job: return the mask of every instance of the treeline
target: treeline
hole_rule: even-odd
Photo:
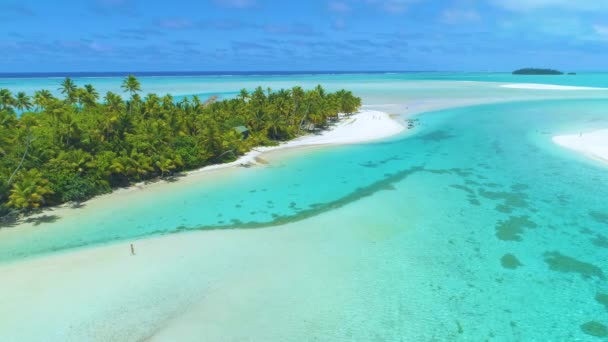
[[[69,77],[63,81],[60,90],[64,96],[60,99],[55,97],[47,90],[37,91],[32,98],[21,92],[14,95],[7,89],[0,89],[0,215],[17,210],[25,210],[72,201],[83,201],[95,195],[109,192],[112,188],[217,163],[232,161],[255,146],[275,144],[323,127],[337,118],[339,113],[354,113],[361,105],[361,99],[344,90],[329,94],[320,86],[307,91],[299,87],[276,91],[259,87],[250,93],[244,88],[236,98],[219,101],[214,97],[202,102],[197,96],[185,97],[177,103],[171,95],[148,94],[142,97],[140,83],[134,76],[128,76],[121,87],[128,96],[126,100],[116,93],[108,92],[102,97],[91,84],[79,89]]]

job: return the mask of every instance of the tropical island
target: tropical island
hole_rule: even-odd
[[[563,75],[564,73],[558,70],[551,69],[537,68],[522,68],[524,69],[520,69],[513,71],[512,75]]]
[[[0,216],[68,202],[78,202],[137,182],[170,176],[175,173],[232,161],[257,146],[272,146],[322,128],[338,120],[340,113],[352,114],[361,107],[361,99],[348,91],[326,92],[320,85],[310,91],[297,87],[275,91],[258,87],[252,93],[243,88],[236,98],[223,100],[212,97],[203,102],[198,96],[186,97],[177,102],[171,95],[160,96],[156,94],[140,95],[141,85],[135,76],[128,76],[121,85],[128,98],[124,99],[118,94],[108,91],[100,102],[100,95],[90,83],[80,89],[69,76],[62,83],[60,89],[64,99],[54,97],[49,90],[39,90],[31,98],[22,91],[13,96],[9,89],[0,89],[0,200]]]

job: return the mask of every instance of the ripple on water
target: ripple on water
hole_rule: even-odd
[[[595,238],[590,241],[596,246],[603,248],[608,248],[608,238],[600,234],[597,234]]]
[[[596,211],[589,211],[589,214],[596,222],[608,225],[608,214],[602,212]]]

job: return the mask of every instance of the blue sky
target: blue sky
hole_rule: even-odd
[[[0,0],[0,72],[33,71],[114,71],[203,70],[207,71],[288,70],[432,70],[505,71],[524,66],[548,66],[568,70],[607,70],[608,63],[608,1],[602,0],[310,0],[306,1],[252,0],[174,0],[170,1],[142,0]]]

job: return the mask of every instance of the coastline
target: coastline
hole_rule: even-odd
[[[263,158],[282,152],[293,151],[304,148],[313,148],[372,142],[398,134],[405,130],[404,126],[392,118],[388,113],[374,110],[362,110],[357,113],[347,116],[342,116],[339,121],[317,134],[308,134],[280,144],[276,146],[272,146],[255,148],[243,155],[233,162],[211,165],[177,174],[180,183],[188,183],[204,181],[217,181],[219,177],[228,176],[232,170],[265,165],[267,161]],[[110,193],[99,195],[75,206],[74,203],[66,203],[56,206],[43,208],[37,212],[17,218],[15,229],[11,229],[12,233],[17,234],[19,230],[36,227],[27,221],[51,214],[59,218],[80,214],[79,205],[93,206],[99,205],[103,206],[109,203],[124,200],[128,201],[130,195],[135,195],[142,191],[154,191],[173,182],[169,179],[158,179],[136,183],[127,187],[115,189]],[[6,232],[0,231],[0,235]]]
[[[254,148],[233,162],[211,165],[177,174],[174,178],[179,178],[178,184],[193,184],[199,182],[210,182],[222,181],[230,177],[231,172],[248,167],[258,167],[266,163],[266,159],[270,159],[276,155],[279,159],[283,155],[300,149],[321,148],[325,146],[332,146],[371,142],[395,135],[405,130],[405,126],[392,118],[387,112],[399,113],[401,119],[413,118],[424,113],[447,109],[503,102],[503,98],[494,97],[480,98],[470,98],[433,99],[422,98],[401,103],[388,100],[380,103],[364,104],[360,112],[342,118],[327,129],[316,134],[305,135],[275,146]],[[61,218],[68,216],[82,216],[86,214],[80,207],[104,207],[118,200],[123,201],[135,200],[142,191],[148,191],[154,197],[154,192],[175,182],[170,178],[159,178],[132,184],[127,187],[114,189],[111,193],[98,195],[82,203],[65,203],[61,205],[45,208],[24,217],[20,217],[11,225],[17,230],[36,228],[27,220],[52,215]],[[556,85],[547,85],[527,83],[515,84],[494,83],[490,82],[489,85],[500,88],[519,87],[539,90],[556,88],[561,90],[588,89],[584,87],[567,87]],[[517,100],[529,100],[534,98],[522,97]],[[587,88],[597,90],[608,89],[608,88]],[[476,83],[473,81],[463,81],[460,83]]]
[[[254,148],[250,151],[232,162],[207,166],[194,170],[184,172],[185,175],[220,170],[235,167],[247,167],[264,163],[264,161],[259,159],[266,154],[280,150],[293,149],[303,147],[333,145],[343,145],[370,142],[395,135],[403,131],[405,127],[391,118],[389,114],[384,112],[372,110],[363,110],[349,116],[342,115],[339,121],[333,125],[328,129],[322,131],[317,134],[308,134],[280,144],[276,146]]]
[[[587,157],[604,163],[608,163],[608,128],[591,132],[567,135],[554,136],[551,141],[560,146],[577,152]]]

